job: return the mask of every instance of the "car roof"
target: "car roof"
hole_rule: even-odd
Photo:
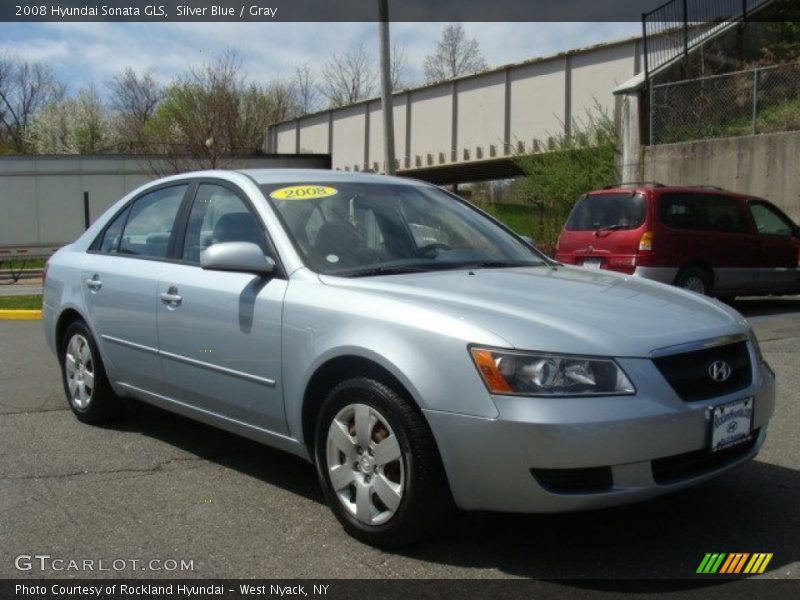
[[[654,183],[647,184],[623,185],[611,186],[598,190],[591,191],[586,195],[619,194],[631,194],[649,191],[654,192],[658,194],[691,191],[689,192],[713,193],[722,194],[733,197],[742,198],[755,196],[729,191],[717,186],[706,185],[673,186]]]
[[[348,172],[320,169],[298,169],[284,168],[282,169],[251,169],[235,171],[250,177],[259,185],[290,183],[296,184],[326,182],[337,182],[382,184],[427,185],[414,179],[389,176],[370,173]]]

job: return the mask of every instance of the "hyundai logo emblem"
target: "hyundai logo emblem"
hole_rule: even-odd
[[[708,366],[708,373],[711,379],[718,383],[722,383],[728,380],[731,376],[732,370],[729,364],[724,361],[716,361]]]

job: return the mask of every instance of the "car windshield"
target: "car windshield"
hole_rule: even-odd
[[[274,184],[260,186],[265,196],[272,204],[306,265],[318,273],[345,276],[361,276],[460,268],[493,268],[523,266],[540,266],[548,263],[545,258],[481,213],[437,188],[422,185],[346,182]]]
[[[566,225],[566,230],[577,231],[583,231],[609,229],[634,229],[640,227],[645,221],[645,203],[644,198],[641,194],[623,193],[602,194],[589,194],[578,200],[570,215]]]

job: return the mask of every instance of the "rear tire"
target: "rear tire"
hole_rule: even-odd
[[[381,548],[397,548],[431,536],[448,522],[454,507],[440,458],[431,433],[422,416],[397,392],[384,384],[369,378],[353,378],[340,383],[327,396],[319,413],[316,426],[315,451],[318,476],[328,504],[346,531],[360,541]]]
[[[77,418],[84,423],[97,424],[108,422],[118,415],[120,402],[110,386],[97,346],[89,329],[83,321],[78,320],[68,325],[62,340],[60,359],[64,389],[70,407]]]
[[[686,267],[680,272],[676,278],[675,285],[681,288],[696,292],[702,295],[711,295],[712,291],[711,279],[708,273],[700,267]]]

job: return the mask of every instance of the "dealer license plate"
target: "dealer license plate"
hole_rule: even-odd
[[[601,262],[602,262],[600,258],[587,258],[582,261],[582,266],[593,269],[601,269]]]
[[[714,407],[712,413],[711,451],[716,452],[731,447],[749,440],[752,434],[753,410],[754,398],[750,397],[742,400]]]

